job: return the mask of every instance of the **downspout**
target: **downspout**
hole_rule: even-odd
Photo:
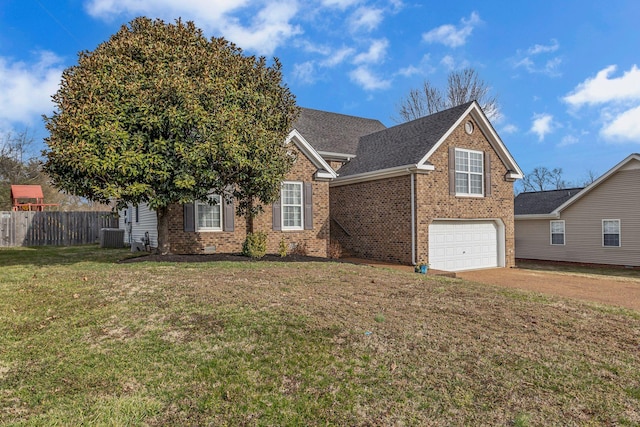
[[[415,196],[415,178],[416,174],[412,172],[410,175],[411,183],[411,197],[410,195],[411,201],[411,243],[412,261],[412,265],[417,265],[416,258],[416,242],[415,231],[416,227]]]

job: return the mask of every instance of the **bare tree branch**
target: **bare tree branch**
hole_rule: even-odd
[[[448,77],[448,85],[445,91],[433,86],[429,81],[425,80],[421,89],[411,89],[407,97],[402,99],[397,107],[398,117],[393,119],[397,122],[405,122],[463,104],[473,100],[477,101],[489,119],[496,119],[499,115],[498,98],[490,93],[490,88],[479,76],[473,67],[457,71],[452,71]]]

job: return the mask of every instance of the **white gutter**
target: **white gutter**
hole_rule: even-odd
[[[434,166],[430,164],[426,165],[407,165],[369,172],[346,176],[340,176],[331,182],[330,186],[332,187],[357,183],[362,182],[405,175],[413,173],[424,173],[435,170]]]
[[[555,219],[560,218],[560,216],[559,212],[554,212],[556,213],[551,212],[553,213],[543,214],[528,214],[514,215],[514,219],[517,220],[530,220],[551,219]]]
[[[416,260],[415,229],[415,224],[416,220],[415,215],[415,173],[411,173],[410,177],[411,181],[411,196],[410,194],[411,202],[411,240],[412,262],[412,266],[417,264]]]

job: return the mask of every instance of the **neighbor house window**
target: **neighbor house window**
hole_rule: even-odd
[[[617,247],[621,246],[620,241],[620,220],[603,220],[602,222],[603,242],[603,246],[608,247]]]
[[[221,197],[218,195],[209,196],[209,200],[215,202],[215,204],[210,204],[206,201],[197,201],[195,205],[196,212],[197,226],[197,231],[218,231],[222,230],[222,220]]]
[[[551,243],[553,245],[565,245],[565,220],[558,220],[550,222]]]
[[[283,182],[281,193],[282,207],[282,230],[290,229],[303,229],[303,182]]]
[[[456,195],[482,196],[484,193],[483,182],[484,184],[484,177],[483,152],[460,149],[455,149],[455,185]]]

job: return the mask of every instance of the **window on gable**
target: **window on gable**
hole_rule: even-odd
[[[550,221],[551,245],[565,245],[565,221],[563,220]]]
[[[282,230],[303,229],[303,182],[283,182],[281,191],[282,215]]]
[[[484,175],[483,152],[460,149],[455,149],[455,185],[456,195],[482,196],[484,193]]]
[[[211,195],[208,200],[215,202],[215,204],[210,204],[206,201],[198,201],[195,203],[197,226],[197,231],[218,231],[222,230],[222,220],[221,197],[218,195]]]
[[[620,241],[620,220],[617,219],[613,220],[603,220],[602,222],[603,242],[603,246],[608,247],[617,247],[621,246]]]

